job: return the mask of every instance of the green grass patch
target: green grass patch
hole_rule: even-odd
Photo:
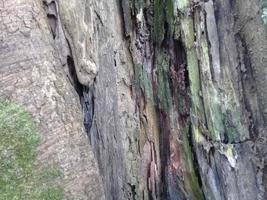
[[[36,162],[37,150],[40,140],[40,136],[30,116],[23,107],[8,101],[0,101],[0,200],[47,200],[45,199],[54,200],[59,200],[64,198],[63,191],[58,185],[53,183],[53,181],[60,177],[60,171],[53,167],[51,167],[44,169],[40,169]],[[49,181],[49,187],[46,186]]]
[[[39,199],[46,200],[62,200],[64,195],[63,189],[60,187],[50,187],[40,193]]]

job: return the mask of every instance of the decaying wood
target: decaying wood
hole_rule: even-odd
[[[265,1],[255,0],[77,0],[16,1],[11,0],[1,0],[0,4],[1,14],[1,75],[0,79],[1,97],[12,99],[26,106],[38,124],[43,135],[43,141],[39,149],[39,160],[44,163],[49,161],[58,163],[64,172],[64,184],[67,199],[104,199],[103,186],[106,199],[134,199],[237,200],[260,200],[267,199],[267,132],[266,128],[267,116],[267,52],[266,27],[264,23],[262,11]],[[82,122],[82,111],[84,116],[84,124],[91,146],[89,147]],[[93,151],[98,163],[96,165],[91,151]]]

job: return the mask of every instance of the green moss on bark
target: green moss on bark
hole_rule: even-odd
[[[151,79],[151,74],[148,72],[146,70],[143,65],[139,64],[136,64],[134,70],[135,68],[135,74],[136,86],[141,88],[141,89],[144,93],[146,97],[152,101],[153,101],[153,91]]]
[[[188,126],[184,128],[183,132],[186,133],[183,136],[183,158],[185,166],[185,186],[187,190],[192,197],[192,199],[198,200],[202,200],[203,198],[202,192],[200,187],[199,184],[198,178],[196,174],[193,162],[194,158],[193,157],[192,147],[190,145],[189,141],[189,137],[187,134],[191,134],[189,128],[189,126]]]
[[[158,52],[156,58],[156,63],[155,61],[156,66],[157,80],[157,99],[158,97],[160,107],[167,113],[168,113],[170,108],[172,104],[172,98],[170,90],[169,81],[169,76],[168,78],[169,70],[169,56],[162,52]]]
[[[63,199],[63,189],[60,187],[50,183],[50,187],[46,187],[46,183],[53,181],[60,176],[58,170],[50,167],[45,170],[40,169],[36,163],[37,149],[40,139],[37,129],[30,116],[23,107],[8,101],[0,101],[0,200],[44,200],[48,199],[51,200],[58,200]],[[42,175],[46,173],[46,177]],[[46,198],[48,196],[51,198]]]
[[[154,19],[153,17],[154,22],[153,27],[153,32],[152,34],[153,40],[156,45],[160,45],[164,38],[165,29],[164,28],[164,9],[164,1],[160,0],[155,0],[154,5]]]

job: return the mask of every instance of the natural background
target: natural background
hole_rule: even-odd
[[[184,200],[262,200],[267,199],[267,63],[267,0],[261,0],[64,0],[0,0],[0,165],[0,199],[66,199],[70,200],[101,199],[128,200],[151,199]]]

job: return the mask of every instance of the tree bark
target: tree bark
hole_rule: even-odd
[[[62,54],[56,46],[51,32],[47,22],[47,18],[42,1],[30,0],[0,0],[0,21],[0,36],[1,40],[0,55],[0,95],[1,99],[9,99],[25,106],[32,116],[38,127],[42,137],[40,145],[38,149],[38,161],[43,167],[50,166],[58,166],[63,175],[60,181],[65,191],[65,195],[66,199],[104,199],[104,196],[95,158],[89,144],[83,125],[83,120],[79,98],[74,88],[70,83],[64,71],[68,66],[67,60],[60,60],[60,55]]]
[[[107,51],[100,52],[100,70],[95,82],[94,121],[89,134],[103,174],[106,195],[113,199],[266,199],[265,163],[266,139],[266,66],[266,34],[261,14],[261,1],[255,1],[170,1],[156,1],[120,1],[124,37],[115,35],[115,56],[109,54],[110,48],[106,46]],[[116,15],[106,19],[103,13],[104,24],[111,24],[112,29],[118,34],[122,30],[113,24]],[[104,43],[113,43],[113,39],[107,38]],[[124,49],[128,45],[129,52]],[[114,64],[109,63],[114,59]],[[112,7],[114,3],[108,3]]]
[[[1,14],[1,59],[0,96],[14,100],[26,106],[38,124],[43,135],[43,141],[39,149],[39,159],[41,163],[56,162],[64,172],[63,184],[66,192],[66,199],[121,199],[238,200],[260,200],[267,199],[267,173],[266,154],[267,132],[266,128],[267,108],[267,53],[266,26],[264,19],[265,1],[255,0],[71,0],[47,0],[43,1],[25,0],[1,0],[0,4]],[[98,164],[94,162],[93,151]],[[84,128],[88,135],[87,139]]]

